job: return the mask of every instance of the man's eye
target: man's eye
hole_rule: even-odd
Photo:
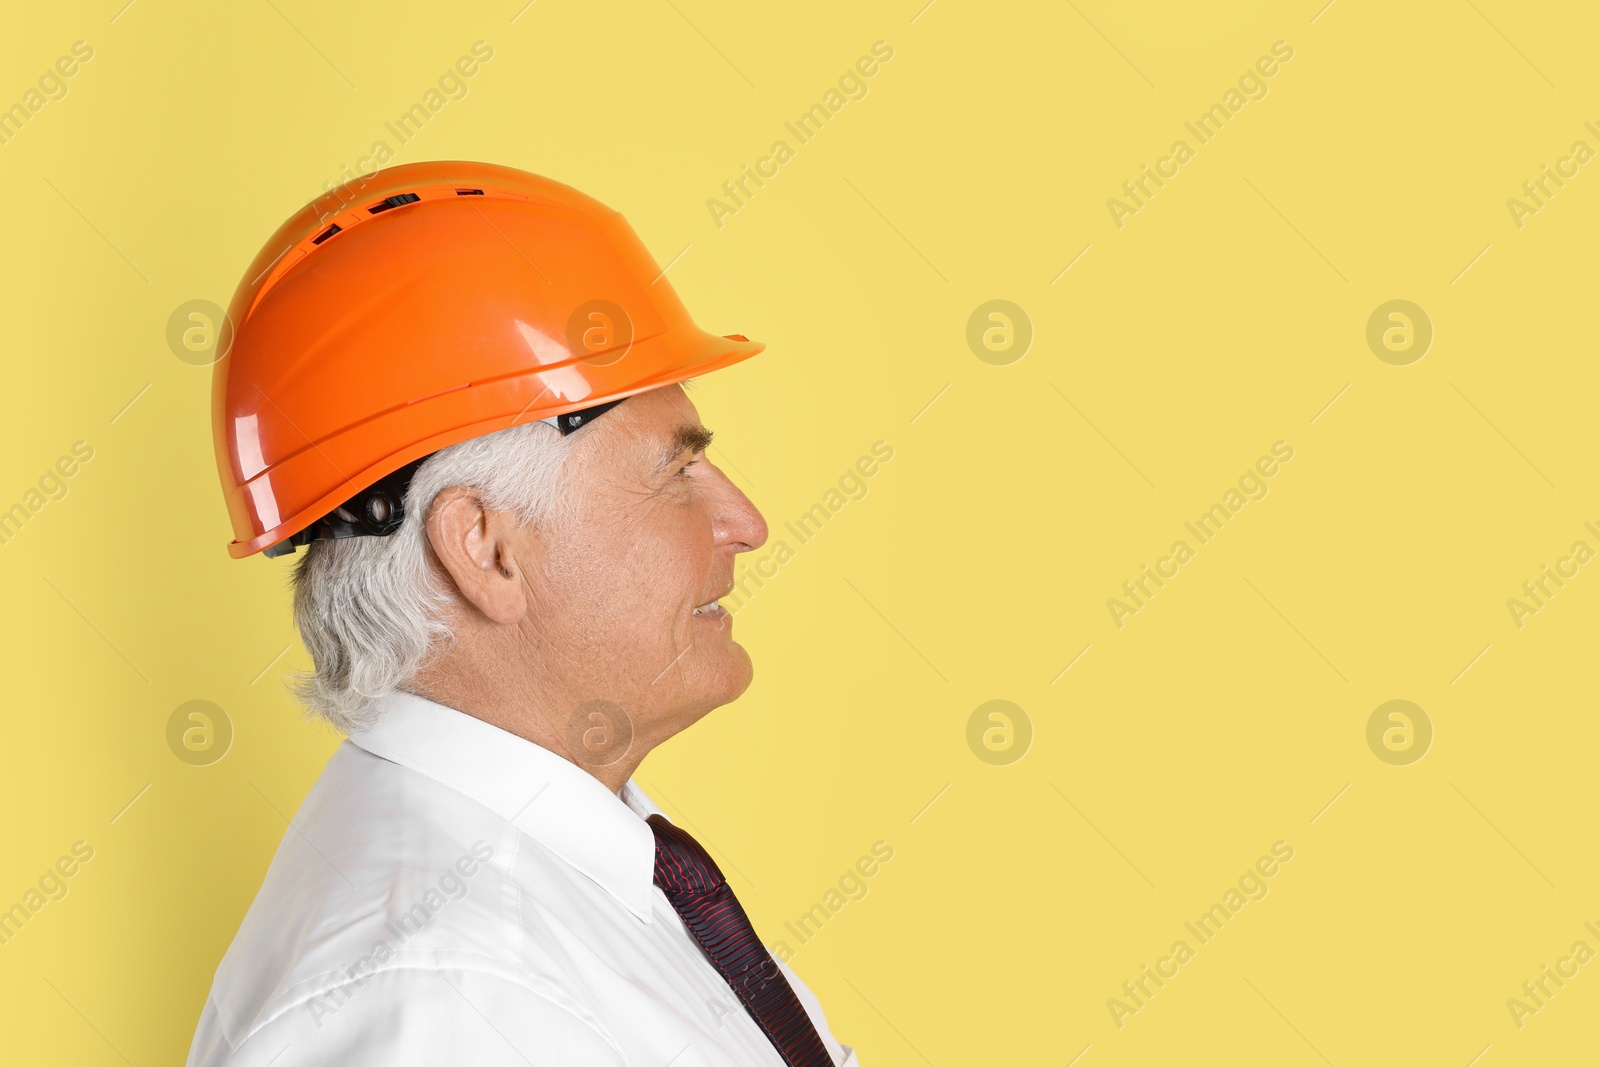
[[[680,476],[687,474],[689,468],[695,465],[698,461],[699,457],[697,455],[682,466],[676,473]]]

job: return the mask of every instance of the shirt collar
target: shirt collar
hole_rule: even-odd
[[[597,883],[643,921],[651,921],[655,849],[655,835],[645,820],[652,814],[665,814],[629,779],[617,795],[583,769],[551,751],[475,717],[414,694],[399,692],[380,697],[377,724],[352,734],[349,741],[375,755],[425,775],[473,799],[503,817]]]

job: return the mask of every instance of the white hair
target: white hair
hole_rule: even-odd
[[[414,678],[437,642],[453,639],[447,615],[455,599],[450,588],[431,571],[424,522],[435,497],[447,487],[461,486],[476,490],[486,508],[519,512],[522,523],[560,523],[570,518],[569,440],[548,423],[532,422],[464,441],[437,452],[418,468],[406,493],[402,526],[390,535],[312,541],[293,573],[294,620],[312,660],[314,669],[295,676],[291,686],[311,717],[321,717],[346,734],[375,723],[379,698],[403,688]]]

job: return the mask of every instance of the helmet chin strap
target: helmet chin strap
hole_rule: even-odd
[[[339,539],[362,536],[388,537],[402,525],[405,513],[404,503],[411,480],[422,464],[436,453],[431,453],[408,463],[380,479],[345,502],[332,512],[286,539],[263,550],[262,554],[269,558],[294,554],[297,548],[317,540]],[[555,427],[563,437],[572,434],[621,402],[623,398],[579,410],[537,420]]]

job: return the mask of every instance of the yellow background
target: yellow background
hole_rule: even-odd
[[[1600,612],[1600,566],[1590,563],[1519,629],[1505,603],[1600,520],[1594,437],[1593,245],[1600,191],[1592,162],[1519,229],[1505,203],[1600,121],[1594,14],[1578,4],[1445,3],[1045,4],[739,4],[708,0],[337,6],[278,0],[224,5],[113,1],[20,9],[0,37],[0,104],[21,97],[79,39],[95,54],[0,152],[7,239],[0,274],[8,342],[0,414],[0,508],[16,503],[80,439],[95,455],[1,550],[6,697],[0,908],[17,901],[80,839],[95,855],[0,953],[0,1059],[93,1065],[181,1063],[216,965],[336,737],[301,722],[279,676],[307,662],[289,623],[286,560],[233,560],[209,440],[209,370],[177,359],[164,338],[169,315],[187,300],[225,301],[276,224],[386,139],[398,160],[488,159],[556,177],[623,211],[664,266],[700,323],[767,342],[761,358],[700,380],[692,395],[719,439],[714,457],[766,512],[776,538],[881,439],[895,457],[738,612],[736,629],[758,666],[748,694],[649,758],[638,779],[735,869],[734,886],[770,943],[881,839],[895,855],[792,961],[867,1066],[976,1063],[1551,1064],[1594,1054],[1600,963],[1590,962],[1519,1029],[1505,1002],[1599,923],[1592,639]],[[1296,451],[1255,500],[1120,629],[1105,605],[1279,439]],[[1269,885],[1120,1029],[1106,1004],[1280,839],[1296,850]],[[881,39],[895,57],[735,215],[716,227],[706,203]],[[193,698],[225,708],[236,734],[220,763],[190,767],[167,748],[167,717]],[[1394,367],[1367,348],[1367,318],[1392,298],[1418,303],[1436,332],[1424,359]],[[1367,718],[1391,698],[1419,704],[1435,730],[1424,759],[1394,767],[1367,748]],[[967,318],[991,298],[1023,307],[1035,337],[1021,360],[992,366],[967,347]],[[1023,759],[993,766],[967,746],[968,717],[994,698],[1022,707],[1034,733]],[[495,55],[407,146],[384,129],[480,39]],[[1295,54],[1208,145],[1183,130],[1281,39]],[[1121,229],[1105,203],[1181,137],[1197,154]]]

